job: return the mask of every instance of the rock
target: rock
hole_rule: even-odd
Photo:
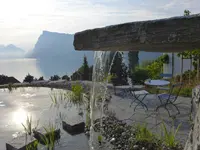
[[[45,145],[44,138],[45,140],[45,136],[47,139],[50,139],[51,133],[49,132],[50,133],[46,133],[45,129],[43,128],[40,129],[36,131],[35,129],[33,132],[34,136],[39,142],[40,143],[44,145]],[[59,139],[60,139],[60,129],[58,129],[54,130],[54,134],[53,132],[54,136],[54,139],[55,141]]]
[[[112,138],[110,141],[111,145],[112,144],[115,142],[115,138]]]
[[[138,145],[134,145],[133,148],[135,150],[136,150],[140,147]]]
[[[83,122],[76,124],[72,125],[68,124],[67,123],[63,121],[62,124],[64,130],[71,135],[74,135],[84,133],[85,127],[85,123]]]
[[[6,150],[27,150],[29,148],[33,148],[30,150],[37,150],[37,141],[34,137],[28,136],[25,135],[27,134],[24,134],[20,136],[16,138],[15,138],[9,142],[6,143]]]

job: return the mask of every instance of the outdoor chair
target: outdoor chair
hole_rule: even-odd
[[[175,103],[178,97],[182,87],[183,83],[176,83],[178,84],[173,84],[170,88],[167,93],[159,94],[157,95],[159,96],[157,96],[160,101],[161,105],[156,108],[156,112],[159,108],[163,107],[167,110],[170,117],[171,117],[169,110],[167,109],[167,105],[171,105],[170,104],[174,106],[176,109],[178,113],[176,114],[180,114],[180,112],[178,108]],[[176,87],[178,90],[176,94],[174,95],[173,96],[173,92]]]
[[[134,102],[138,102],[134,109],[134,112],[139,105],[141,105],[144,109],[145,107],[147,111],[148,109],[147,105],[143,102],[146,97],[149,93],[149,92],[143,89],[143,86],[133,86],[132,81],[129,77],[128,79],[128,82],[131,87],[129,90],[130,90],[131,96],[133,98],[131,103],[130,106],[131,107]]]
[[[168,78],[172,78],[173,77],[172,74],[167,74],[163,73],[159,75],[163,78],[161,79],[167,80]],[[169,90],[171,89],[167,86],[159,86],[155,89],[157,89],[157,93],[159,93],[160,90]]]

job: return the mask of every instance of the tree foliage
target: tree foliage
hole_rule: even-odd
[[[50,79],[52,81],[56,81],[60,79],[61,78],[57,75],[53,75],[55,76],[51,76]]]
[[[66,80],[69,81],[70,79],[68,75],[64,75],[63,77],[62,75],[62,80]]]
[[[26,76],[23,81],[23,82],[27,82],[31,83],[34,79],[34,76],[33,76],[29,74],[27,75]]]
[[[43,76],[42,76],[37,80],[40,81],[44,80]]]
[[[127,83],[127,69],[126,65],[122,62],[122,55],[124,54],[119,53],[118,52],[115,56],[111,70],[111,74],[115,76],[113,78],[112,81],[116,82],[113,84],[118,85],[126,85]]]
[[[93,66],[89,67],[88,63],[87,58],[88,57],[84,56],[83,63],[81,67],[71,75],[71,80],[74,80],[72,81],[77,80],[92,80],[92,72]]]
[[[137,51],[132,51],[128,52],[129,68],[129,71],[134,71],[135,67],[138,66],[139,62],[139,57],[138,56],[139,52]]]

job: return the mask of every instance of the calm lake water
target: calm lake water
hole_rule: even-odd
[[[19,88],[14,90],[10,93],[7,89],[0,89],[0,114],[1,112],[0,119],[0,149],[5,149],[5,143],[12,140],[12,138],[15,138],[24,132],[23,127],[21,123],[25,123],[27,116],[32,116],[33,124],[34,127],[39,119],[39,124],[38,129],[44,126],[48,126],[51,123],[55,124],[59,127],[61,120],[58,115],[61,111],[62,116],[62,120],[65,120],[66,122],[83,121],[82,117],[78,115],[78,109],[74,107],[50,107],[52,103],[50,98],[50,94],[60,92],[60,90],[52,90],[48,88]],[[57,146],[56,150],[67,150],[65,149],[74,150],[89,150],[88,144],[88,140],[84,134],[74,136],[68,135],[65,131],[61,130],[61,139],[59,143],[61,143]]]
[[[35,77],[37,78],[44,75],[38,66],[38,61],[35,59],[3,59],[1,60],[0,61],[0,74],[3,74],[8,76],[12,76],[19,80],[19,81],[23,81],[24,77],[29,73]]]

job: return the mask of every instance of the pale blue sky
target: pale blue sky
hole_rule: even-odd
[[[101,27],[109,25],[140,20],[144,20],[164,18],[169,17],[183,15],[184,9],[189,9],[193,13],[200,13],[200,0],[0,0],[0,44],[7,44],[11,43],[16,45],[26,50],[32,49],[42,31],[45,30],[56,32],[69,33],[75,33],[75,32],[91,28]]]

